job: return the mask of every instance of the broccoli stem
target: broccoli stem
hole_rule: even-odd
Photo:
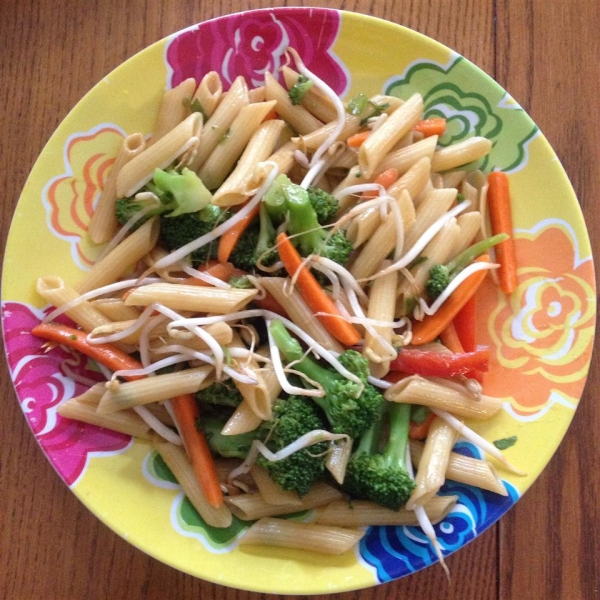
[[[316,252],[327,236],[325,232],[320,225],[315,210],[310,202],[308,192],[297,186],[290,186],[286,191],[290,221],[288,227],[288,231],[293,237],[293,242],[307,253],[312,253]]]
[[[262,202],[259,211],[259,234],[256,249],[256,255],[259,257],[272,249],[273,244],[275,237],[275,230],[268,214],[267,208]]]
[[[485,239],[467,248],[446,265],[450,273],[454,273],[462,270],[477,257],[496,245],[506,240],[509,236],[503,232],[494,236]]]
[[[309,357],[305,355],[298,341],[291,336],[281,321],[276,320],[271,323],[269,328],[275,343],[287,362],[299,361],[294,366],[294,368],[321,385],[326,394],[332,383],[339,378],[330,370],[319,365]],[[327,403],[324,398],[314,397],[313,399],[321,408],[325,409]]]
[[[390,403],[388,417],[390,424],[390,429],[389,438],[383,452],[384,461],[386,466],[405,468],[405,460],[409,429],[411,404],[394,403]]]

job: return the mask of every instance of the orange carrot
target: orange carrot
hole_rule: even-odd
[[[457,314],[453,322],[457,335],[465,352],[472,352],[476,350],[476,296],[473,296],[463,307]]]
[[[196,430],[195,421],[199,414],[193,395],[190,394],[173,399],[173,406],[178,423],[179,429],[196,475],[209,502],[218,508],[223,502],[220,485],[212,457],[206,441],[205,437]],[[32,329],[32,334],[68,346],[97,361],[113,371],[124,369],[139,369],[143,368],[141,363],[126,353],[109,344],[91,344],[87,341],[85,332],[57,323],[39,324]],[[131,381],[141,379],[146,376],[123,376],[126,380]]]
[[[412,329],[412,345],[418,345],[425,344],[431,342],[443,332],[452,321],[458,312],[475,293],[486,277],[487,271],[483,270],[474,273],[461,283],[453,293],[444,303],[434,315],[426,315],[422,321],[414,321]],[[490,262],[489,255],[485,254],[477,258],[474,262]]]
[[[335,304],[322,288],[310,271],[302,264],[303,260],[285,233],[280,233],[277,238],[277,245],[280,257],[288,274],[292,277],[297,274],[297,284],[300,294],[314,313],[327,313],[318,317],[330,334],[343,344],[350,346],[357,344],[361,339],[361,335],[352,324],[344,320]]]
[[[441,117],[437,118],[431,118],[422,120],[418,122],[413,128],[414,131],[422,133],[425,137],[429,137],[435,135],[439,136],[443,135],[446,129],[446,119]]]
[[[279,116],[277,112],[273,109],[269,111],[264,118],[263,121],[274,120],[279,118]]]
[[[113,371],[122,370],[140,369],[144,366],[138,361],[118,348],[110,344],[89,344],[86,332],[56,323],[39,324],[32,329],[32,334],[72,348],[102,364]],[[145,376],[128,376],[124,377],[128,382],[146,377]]]
[[[260,207],[257,205],[248,215],[239,221],[222,235],[219,240],[218,253],[218,260],[223,263],[227,262],[235,246],[242,234],[247,228],[255,217],[259,214]]]
[[[517,288],[517,266],[514,242],[508,176],[503,172],[496,171],[489,174],[488,179],[489,184],[487,198],[490,220],[493,234],[504,233],[510,235],[509,239],[497,245],[495,249],[498,262],[500,266],[498,273],[501,288],[504,293],[509,294]]]
[[[461,354],[465,352],[460,340],[453,322],[450,322],[446,328],[440,333],[440,339],[442,343],[447,348],[452,352],[456,354]]]
[[[357,133],[348,137],[346,141],[347,145],[351,148],[359,148],[366,140],[369,136],[371,132],[370,130],[366,130]]]
[[[436,416],[435,413],[429,413],[425,420],[421,424],[414,421],[410,421],[409,428],[409,438],[415,440],[422,440],[426,438],[431,425]]]
[[[216,467],[205,436],[203,431],[197,429],[196,422],[199,417],[200,413],[193,394],[183,394],[172,399],[172,404],[177,426],[183,440],[184,445],[191,462],[196,477],[209,503],[217,508],[223,505],[223,496]]]
[[[227,283],[233,274],[235,268],[232,263],[226,262],[221,263],[217,262],[212,263],[208,263],[205,265],[201,265],[198,270]],[[211,286],[211,284],[196,277],[191,277],[183,282],[188,285],[201,286]]]
[[[398,179],[399,174],[396,168],[390,167],[392,168],[387,169],[381,173],[375,178],[374,183],[378,184],[387,189],[389,187]],[[369,199],[377,197],[377,192],[366,191],[362,193],[362,199]]]

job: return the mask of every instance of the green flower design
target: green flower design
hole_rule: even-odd
[[[459,56],[446,66],[434,62],[422,61],[413,64],[404,75],[393,78],[386,86],[385,93],[406,99],[417,90],[423,94],[426,118],[443,117],[447,119],[447,131],[439,140],[440,146],[446,146],[473,136],[483,136],[493,141],[493,148],[490,154],[477,165],[482,170],[500,169],[504,171],[520,170],[527,164],[527,144],[538,134],[538,129],[518,104],[514,102],[502,88],[490,78],[484,77],[475,72],[476,66]]]
[[[246,527],[246,523],[234,517],[231,525],[227,528],[215,528],[207,525],[185,495],[177,505],[176,518],[178,527],[189,534],[201,536],[207,545],[217,551],[223,550],[233,542]],[[159,454],[153,452],[148,463],[149,474],[159,480],[175,484],[178,482]]]

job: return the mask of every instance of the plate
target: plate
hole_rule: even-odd
[[[428,116],[443,115],[449,122],[442,143],[455,142],[473,134],[487,136],[495,144],[482,169],[501,169],[510,175],[519,275],[518,290],[507,298],[490,285],[478,305],[478,343],[490,346],[493,365],[485,383],[487,393],[504,399],[500,416],[475,428],[490,441],[516,435],[518,442],[506,451],[507,458],[529,474],[522,478],[500,471],[510,495],[503,497],[449,481],[440,493],[459,495],[458,505],[435,530],[445,553],[456,551],[497,521],[533,483],[557,448],[573,416],[584,385],[592,349],[595,321],[595,289],[590,245],[577,200],[557,157],[539,130],[512,97],[473,64],[441,44],[398,25],[355,13],[313,8],[277,8],[233,14],[193,26],[152,45],[113,71],[83,98],[56,130],[33,168],[16,209],[6,248],[2,294],[2,321],[10,371],[24,415],[48,460],[77,497],[114,531],[153,557],[192,575],[232,587],[272,593],[313,594],[358,589],[405,576],[437,561],[424,534],[414,527],[371,527],[356,550],[332,559],[295,550],[238,548],[237,541],[245,528],[239,521],[221,532],[204,525],[175,482],[145,444],[116,433],[61,418],[55,410],[60,402],[80,393],[99,376],[93,365],[59,347],[45,355],[38,340],[27,333],[47,312],[33,286],[38,276],[54,273],[74,283],[101,252],[85,236],[90,215],[122,138],[132,132],[150,133],[162,91],[191,76],[197,79],[210,70],[218,71],[226,85],[242,73],[250,84],[259,85],[265,70],[275,71],[284,61],[284,49],[291,44],[309,67],[344,97],[382,92],[405,98],[415,91],[422,92]],[[477,448],[463,441],[458,444],[463,453],[479,456]]]

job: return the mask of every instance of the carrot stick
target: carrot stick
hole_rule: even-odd
[[[222,235],[219,240],[218,253],[218,258],[219,262],[223,263],[227,262],[235,246],[242,234],[247,228],[255,217],[259,214],[260,207],[257,205],[248,215],[239,221]]]
[[[456,354],[463,354],[465,351],[460,340],[453,322],[450,322],[446,328],[440,333],[440,339],[442,343],[447,348],[452,352]]]
[[[390,167],[392,168],[387,169],[381,173],[375,178],[374,183],[381,185],[382,187],[386,189],[392,185],[398,178],[399,174],[396,168]],[[377,192],[366,191],[362,193],[362,199],[369,199],[377,197]]]
[[[265,117],[264,116],[263,122],[265,121],[278,119],[279,117],[278,113],[273,109],[269,111]]]
[[[499,265],[498,274],[501,288],[504,293],[509,294],[517,288],[517,263],[514,242],[508,176],[503,172],[496,171],[489,174],[488,179],[489,186],[487,196],[489,214],[493,234],[504,233],[509,234],[510,238],[496,246],[496,255]]]
[[[441,334],[444,329],[450,324],[458,312],[475,293],[484,280],[487,274],[487,270],[481,270],[474,273],[461,283],[458,287],[434,315],[426,315],[422,321],[414,321],[412,329],[412,345],[419,345],[431,342]],[[477,258],[474,262],[490,262],[489,255],[485,254]]]
[[[426,438],[431,424],[436,416],[432,411],[422,423],[418,423],[414,421],[410,421],[409,428],[409,438],[415,440],[422,440]]]
[[[413,128],[414,131],[422,133],[425,137],[429,137],[435,135],[439,136],[443,135],[446,129],[446,119],[441,117],[437,118],[424,119],[418,122]]]
[[[196,421],[199,417],[200,413],[193,394],[185,394],[173,398],[171,402],[176,419],[176,423],[184,443],[185,449],[190,459],[196,477],[209,503],[217,508],[223,505],[223,496],[218,475],[215,464],[203,431],[199,431],[196,426]]]
[[[370,130],[366,130],[357,133],[348,137],[346,141],[347,145],[351,148],[359,148],[369,136],[371,132]]]
[[[455,329],[457,335],[465,352],[472,352],[476,350],[476,296],[473,296],[456,315],[453,322]]]
[[[330,334],[343,344],[350,346],[357,344],[361,339],[361,335],[352,324],[344,320],[340,312],[332,300],[324,291],[313,275],[302,263],[302,259],[286,234],[282,233],[277,236],[277,245],[280,257],[288,274],[292,277],[297,274],[297,283],[300,294],[314,313],[327,313],[318,317]]]
[[[199,413],[192,394],[173,398],[173,407],[178,422],[178,426],[197,478],[209,502],[217,507],[223,503],[220,485],[212,457],[206,441],[205,437],[196,430],[195,421]],[[68,346],[97,361],[113,371],[124,369],[136,369],[143,368],[142,364],[135,359],[110,344],[91,344],[87,341],[85,332],[57,323],[39,324],[32,329],[32,334]],[[141,379],[146,376],[123,376],[126,380],[131,381]]]
[[[228,282],[232,275],[235,268],[232,263],[226,262],[221,263],[215,262],[215,263],[206,265],[206,267],[202,266],[198,269],[204,273],[225,282]],[[211,286],[211,284],[196,277],[191,277],[183,282],[188,285],[201,286]]]
[[[58,323],[39,324],[32,329],[32,334],[61,344],[70,347],[95,360],[113,371],[122,370],[140,369],[144,367],[140,362],[111,344],[90,344],[87,340],[87,333]],[[129,381],[145,378],[144,376],[124,376]]]

